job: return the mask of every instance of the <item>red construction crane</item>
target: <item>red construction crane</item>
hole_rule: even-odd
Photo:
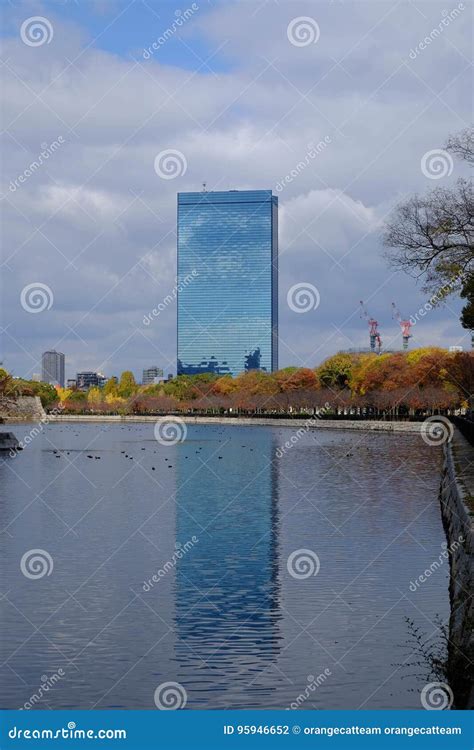
[[[366,319],[369,328],[370,348],[373,352],[380,353],[382,346],[382,342],[378,328],[378,321],[370,316],[365,306],[363,301],[361,299],[360,303],[361,309],[360,317]]]
[[[392,302],[392,317],[397,320],[400,326],[402,333],[403,345],[403,349],[407,350],[408,346],[408,340],[413,336],[410,332],[412,325],[410,320],[404,320],[399,310],[394,302]]]

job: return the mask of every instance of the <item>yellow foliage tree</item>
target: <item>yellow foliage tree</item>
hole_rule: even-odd
[[[96,386],[94,386],[89,389],[87,397],[88,402],[91,403],[96,404],[101,402],[102,398],[102,394],[100,389]]]
[[[56,389],[60,403],[64,403],[70,396],[73,391],[72,390],[72,389],[63,388],[59,386]]]

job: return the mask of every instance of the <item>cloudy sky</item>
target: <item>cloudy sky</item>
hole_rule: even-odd
[[[140,377],[142,368],[156,364],[169,372],[175,371],[176,309],[171,304],[147,327],[142,320],[174,288],[176,273],[176,192],[199,190],[204,180],[209,190],[272,188],[280,200],[280,365],[315,365],[333,351],[367,345],[367,327],[359,315],[359,299],[380,322],[384,346],[400,347],[399,327],[390,314],[393,300],[408,318],[427,300],[416,281],[389,268],[382,255],[381,230],[389,210],[406,195],[449,184],[464,173],[460,163],[426,166],[426,153],[443,147],[447,135],[467,127],[472,109],[470,64],[472,9],[470,2],[330,0],[306,2],[279,0],[171,2],[160,0],[58,0],[54,2],[2,2],[2,76],[2,347],[0,358],[15,374],[29,376],[40,371],[41,351],[53,348],[66,353],[68,377],[83,369],[99,370],[110,376],[130,367]],[[459,326],[459,300],[453,299],[416,325],[411,345],[470,345],[470,335]],[[303,315],[286,303],[289,288],[303,282],[317,287],[321,304]],[[170,150],[181,152],[178,173],[163,177],[155,168],[157,154]],[[326,144],[317,155],[310,147],[322,140]]]

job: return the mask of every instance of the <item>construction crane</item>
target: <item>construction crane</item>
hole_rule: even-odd
[[[403,348],[405,351],[408,347],[408,340],[413,336],[410,332],[412,324],[409,320],[404,320],[399,310],[394,302],[392,302],[392,318],[396,319],[400,326],[402,333],[403,344]]]
[[[369,329],[370,347],[371,351],[375,352],[379,355],[382,347],[382,342],[378,328],[378,321],[370,316],[365,306],[363,301],[361,299],[360,303],[361,309],[360,317],[366,319]]]

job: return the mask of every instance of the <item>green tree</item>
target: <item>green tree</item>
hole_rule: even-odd
[[[77,390],[72,392],[68,400],[68,401],[81,403],[85,403],[87,400],[87,394],[85,391]]]
[[[347,387],[351,378],[354,362],[354,356],[346,353],[340,353],[326,359],[317,369],[316,374],[322,387],[337,388]]]
[[[168,382],[164,384],[164,391],[165,395],[170,396],[179,400],[185,400],[188,396],[192,383],[191,377],[186,375],[179,375]]]

